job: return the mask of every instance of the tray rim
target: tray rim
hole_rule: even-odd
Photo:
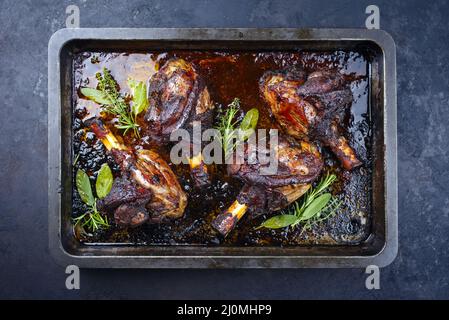
[[[57,263],[63,265],[75,264],[80,267],[91,268],[344,268],[365,267],[369,265],[386,266],[396,258],[398,248],[397,133],[396,60],[396,49],[394,41],[388,33],[382,30],[349,29],[247,28],[75,28],[73,29],[60,29],[53,34],[48,43],[48,112],[53,116],[48,118],[48,203],[49,225],[49,250]],[[61,119],[61,67],[59,58],[62,48],[72,40],[97,40],[201,40],[205,41],[218,40],[264,41],[370,41],[378,45],[383,52],[384,109],[385,185],[385,245],[377,254],[368,256],[265,256],[135,256],[123,255],[81,256],[71,254],[64,249],[61,239]]]

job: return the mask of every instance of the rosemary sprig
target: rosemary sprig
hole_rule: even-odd
[[[109,228],[110,226],[108,220],[106,216],[103,217],[97,209],[96,203],[94,201],[94,203],[90,208],[90,210],[80,216],[77,217],[73,219],[75,223],[75,226],[79,224],[80,222],[82,227],[87,227],[90,231],[95,231],[101,228]]]
[[[224,151],[225,157],[226,159],[230,156],[237,145],[245,141],[253,134],[257,125],[259,114],[257,109],[253,108],[249,110],[241,121],[236,117],[240,109],[240,99],[235,98],[228,106],[224,114],[220,117],[218,125],[215,127],[219,132],[220,136],[218,138]]]
[[[326,207],[319,213],[314,217],[308,220],[306,220],[302,227],[301,231],[300,236],[306,231],[311,229],[314,226],[333,217],[336,213],[336,212],[341,205],[342,201],[335,198],[332,198]]]
[[[225,154],[226,159],[235,147],[236,145],[235,135],[236,137],[236,125],[238,124],[238,120],[234,120],[240,108],[240,100],[236,97],[228,106],[225,112],[220,118],[218,126],[215,128],[220,132],[221,137],[219,138]]]
[[[306,193],[305,197],[301,203],[301,205],[296,201],[291,208],[287,210],[288,214],[292,214],[296,215],[299,219],[294,225],[298,224],[305,211],[317,198],[319,196],[329,187],[331,186],[336,179],[336,175],[327,173],[325,177],[321,179],[317,186]],[[320,209],[317,213],[320,213]],[[328,202],[331,198],[330,196]],[[304,219],[307,220],[309,219]]]
[[[336,175],[327,173],[325,177],[320,180],[316,187],[308,191],[304,197],[300,200],[295,202],[280,215],[275,216],[265,221],[258,227],[255,229],[263,228],[276,229],[290,226],[294,227],[301,224],[302,228],[301,233],[315,225],[328,219],[333,216],[341,205],[341,201],[335,198],[330,193],[325,192],[332,184],[336,179]]]

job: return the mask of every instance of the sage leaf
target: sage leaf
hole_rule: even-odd
[[[104,92],[93,88],[92,88],[85,87],[80,90],[82,94],[91,100],[99,104],[106,105],[111,104],[111,102],[107,96]]]
[[[113,176],[110,167],[106,163],[101,166],[101,167],[98,174],[96,182],[96,192],[99,199],[101,199],[107,196],[107,195],[110,191],[112,187],[113,181]]]
[[[285,214],[283,215],[279,215],[272,217],[269,219],[263,222],[257,229],[264,227],[267,228],[272,229],[276,229],[286,227],[291,225],[297,221],[298,217],[294,215]]]
[[[312,218],[322,210],[327,204],[330,200],[332,196],[330,193],[324,193],[318,197],[313,200],[306,208],[302,214],[299,218],[300,221],[308,220]]]
[[[257,108],[252,108],[246,113],[239,126],[240,131],[239,132],[239,138],[241,141],[245,141],[255,132],[255,128],[256,128],[259,116],[259,112]]]
[[[136,81],[132,79],[128,79],[128,84],[131,90],[132,96],[132,105],[131,110],[133,114],[135,117],[143,111],[146,110],[149,104],[147,96],[147,90],[146,85],[144,82]]]
[[[240,142],[244,142],[251,136],[255,133],[255,130],[251,128],[252,129],[248,129],[244,130],[240,129],[238,131],[238,141]]]
[[[78,170],[76,174],[76,183],[77,189],[82,201],[88,205],[91,206],[95,203],[95,200],[92,191],[90,181],[88,176],[83,170],[79,169]]]

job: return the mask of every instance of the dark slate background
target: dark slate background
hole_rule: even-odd
[[[449,251],[448,246],[449,224],[449,130],[449,29],[449,4],[445,1],[288,1],[280,2],[258,1],[45,1],[0,0],[0,106],[0,298],[7,298],[233,298],[237,299],[302,298],[449,298]],[[381,270],[381,290],[368,291],[364,286],[365,276],[363,269],[231,270],[81,270],[81,290],[69,291],[65,288],[64,268],[55,264],[47,250],[47,47],[49,38],[56,30],[65,27],[65,7],[71,3],[79,5],[81,13],[81,27],[342,27],[365,28],[365,6],[377,3],[381,12],[381,28],[392,35],[397,44],[398,90],[399,223],[400,251],[394,263]]]

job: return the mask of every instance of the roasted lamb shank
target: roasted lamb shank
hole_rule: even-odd
[[[111,191],[104,199],[98,201],[97,205],[100,210],[114,213],[115,222],[119,225],[135,227],[145,222],[159,223],[182,217],[187,203],[187,198],[176,177],[166,162],[155,152],[151,150],[133,150],[122,144],[117,139],[99,119],[89,120],[89,126],[111,154],[121,169],[122,176],[114,181]]]
[[[192,132],[194,124],[201,124],[203,130],[211,127],[213,119],[213,110],[214,106],[210,98],[209,92],[204,82],[193,66],[193,65],[182,59],[171,59],[150,79],[149,88],[149,108],[145,116],[148,135],[157,141],[164,143],[168,142],[170,135],[174,130],[182,128],[188,130],[192,137]],[[189,160],[193,179],[197,185],[201,186],[209,184],[209,175],[203,161],[201,153],[193,155]]]
[[[251,214],[252,218],[256,217],[265,212],[277,211],[285,207],[303,195],[310,187],[310,185],[319,175],[323,166],[323,162],[321,157],[315,146],[305,141],[297,142],[293,139],[283,135],[279,135],[278,146],[274,149],[275,153],[274,161],[278,161],[278,166],[276,174],[270,175],[265,175],[261,174],[261,168],[269,164],[261,164],[257,161],[250,163],[249,158],[257,159],[246,148],[243,163],[228,165],[228,173],[232,176],[242,180],[245,184],[243,188],[232,205],[224,212],[218,215],[212,223],[213,227],[223,235],[227,235],[241,218],[248,210]],[[257,150],[256,153],[261,152]]]
[[[353,149],[349,146],[348,142],[341,132],[341,122],[344,116],[344,111],[352,105],[352,93],[342,74],[336,72],[324,71],[314,72],[307,76],[303,70],[298,69],[283,71],[267,71],[260,80],[260,89],[265,99],[268,103],[274,116],[288,134],[300,139],[317,139],[330,148],[340,161],[345,169],[350,170],[361,165]]]

